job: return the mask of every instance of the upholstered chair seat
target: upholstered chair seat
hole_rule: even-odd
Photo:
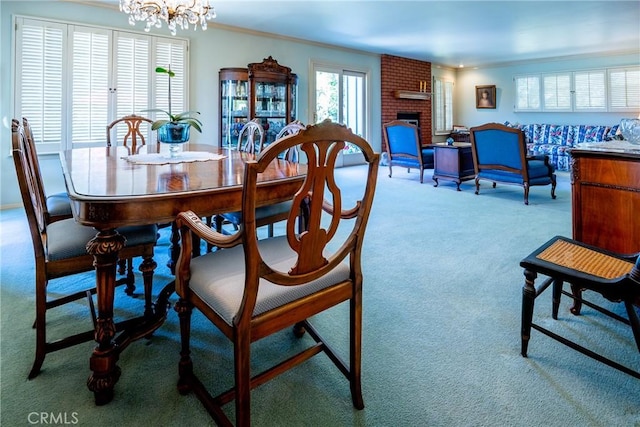
[[[230,327],[233,323],[233,318],[238,312],[243,297],[245,280],[244,267],[244,251],[242,245],[194,258],[191,262],[190,279],[191,291],[223,318]],[[349,279],[350,270],[347,262],[343,262],[337,266],[329,273],[303,286],[284,286],[271,283],[264,279],[260,279],[258,294],[253,316],[258,316],[268,311],[305,297],[332,285]],[[295,262],[297,255],[288,244],[285,236],[278,236],[271,239],[258,240],[258,248],[265,263],[276,270],[287,271]]]

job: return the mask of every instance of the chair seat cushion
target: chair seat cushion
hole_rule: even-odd
[[[423,159],[423,164],[427,165],[428,164],[433,164],[434,160],[434,149],[430,148],[423,148],[421,151],[422,161]]]
[[[553,171],[553,166],[545,164],[544,156],[537,156],[527,160],[528,167],[529,183],[531,185],[546,185],[552,182],[551,174]],[[478,177],[489,180],[506,182],[511,183],[524,184],[524,178],[520,173],[494,169],[483,169],[478,175]]]
[[[66,216],[70,217],[72,214],[71,206],[68,194],[63,192],[64,193],[58,193],[48,196],[46,200],[47,210],[51,217]]]
[[[47,226],[47,259],[51,261],[56,261],[81,256],[87,254],[86,246],[89,241],[96,236],[97,232],[94,228],[81,225],[71,218],[52,223]],[[117,231],[126,238],[126,242],[125,246],[134,246],[144,244],[155,244],[157,237],[157,225],[146,225],[144,226],[131,226],[118,228]]]
[[[279,203],[271,204],[266,206],[258,207],[256,210],[256,221],[259,222],[263,219],[268,218],[272,216],[281,214],[286,213],[290,211],[293,202],[290,200]],[[236,212],[225,213],[221,215],[227,220],[233,224],[239,225],[242,219],[240,210]]]
[[[392,157],[391,164],[393,166],[399,166],[413,168],[419,168],[420,164],[418,158],[414,156],[413,158],[409,157],[400,156]],[[431,148],[422,148],[421,151],[422,162],[424,167],[428,168],[433,167],[434,161],[434,150]]]
[[[243,246],[239,245],[232,248],[209,253],[191,260],[191,269],[190,286],[191,290],[230,325],[241,304],[244,290],[245,274]],[[253,316],[257,316],[285,304],[296,300],[343,281],[349,280],[349,267],[346,262],[340,264],[329,273],[322,278],[306,284],[297,286],[283,286],[274,284],[262,279],[260,281],[257,300]],[[258,240],[260,254],[272,269],[284,272],[288,272],[295,262],[296,254],[289,246],[285,236],[279,236],[274,238]]]

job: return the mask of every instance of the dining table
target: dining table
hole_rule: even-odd
[[[244,164],[256,157],[252,154],[205,144],[185,143],[177,154],[171,154],[166,144],[142,146],[142,152],[132,156],[123,146],[76,148],[59,152],[65,182],[75,219],[79,224],[96,228],[96,236],[87,243],[87,250],[95,259],[97,316],[95,335],[96,345],[90,357],[91,374],[87,383],[97,405],[103,405],[113,400],[114,388],[122,370],[117,364],[120,354],[131,342],[149,335],[164,323],[170,306],[169,298],[175,287],[173,281],[166,284],[151,307],[145,307],[144,313],[128,322],[123,330],[117,331],[113,319],[118,253],[125,243],[116,228],[126,226],[154,224],[171,224],[180,212],[190,210],[202,217],[241,210]],[[287,201],[298,190],[306,174],[306,165],[278,159],[263,173],[258,185],[257,206]],[[171,236],[170,258],[175,262],[179,254],[179,234],[174,224]]]

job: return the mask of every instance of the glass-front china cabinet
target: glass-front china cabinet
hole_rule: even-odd
[[[272,142],[282,127],[296,119],[296,102],[297,76],[291,72],[290,68],[279,64],[270,56],[259,63],[248,64],[248,68],[225,68],[219,71],[221,104],[220,143],[222,147],[236,147],[238,134],[243,125],[250,119],[259,118],[265,131],[265,146]]]

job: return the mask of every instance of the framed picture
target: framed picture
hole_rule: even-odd
[[[496,109],[496,85],[485,85],[483,86],[476,86],[476,109]]]

